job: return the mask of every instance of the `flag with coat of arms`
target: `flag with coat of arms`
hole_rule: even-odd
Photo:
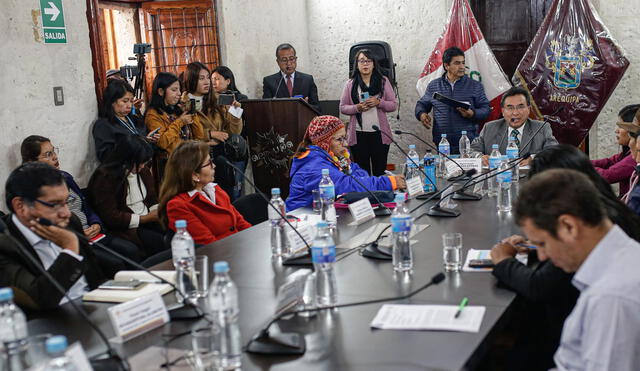
[[[468,69],[468,76],[482,83],[487,97],[490,102],[491,111],[487,121],[498,119],[501,115],[500,100],[503,93],[509,89],[511,85],[486,41],[471,10],[468,0],[454,0],[449,15],[444,31],[437,41],[436,45],[429,58],[417,82],[416,87],[420,96],[424,95],[427,87],[431,81],[443,76],[445,72],[442,61],[442,56],[445,50],[451,47],[456,46],[464,51],[466,65]]]

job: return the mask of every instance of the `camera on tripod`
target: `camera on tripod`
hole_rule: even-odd
[[[137,43],[133,45],[134,57],[129,57],[128,60],[137,60],[137,65],[126,65],[120,67],[120,75],[125,79],[129,81],[135,80],[134,85],[134,96],[141,99],[145,88],[144,80],[145,81],[146,62],[146,58],[145,54],[151,53],[152,44],[148,43]]]
[[[149,43],[138,43],[133,45],[133,53],[137,55],[140,54],[147,54],[151,52],[151,44]]]

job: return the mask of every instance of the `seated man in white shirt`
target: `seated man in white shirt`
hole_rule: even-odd
[[[586,176],[574,170],[555,169],[539,173],[523,186],[516,204],[515,218],[533,245],[537,246],[538,254],[541,260],[551,259],[552,263],[567,272],[576,272],[571,283],[581,292],[576,305],[564,324],[560,345],[553,359],[560,370],[637,370],[640,365],[640,294],[640,271],[637,266],[640,261],[640,244],[627,235],[607,217],[599,192]]]
[[[66,228],[71,227],[82,234],[82,228],[77,225],[70,226],[69,193],[64,179],[59,171],[44,163],[28,163],[20,166],[11,173],[5,185],[5,195],[7,207],[12,213],[4,217],[6,227],[5,234],[0,234],[0,286],[11,286],[16,294],[16,302],[26,309],[41,310],[55,307],[67,301],[40,270],[44,268],[54,277],[72,299],[80,297],[88,290],[96,287],[105,280],[105,276],[90,247],[85,243],[80,241],[75,234]],[[53,226],[45,226],[37,222],[39,218],[46,218],[52,222]],[[40,265],[40,269],[35,265],[34,261]],[[7,237],[8,232],[14,239]],[[103,267],[105,272],[110,267]]]

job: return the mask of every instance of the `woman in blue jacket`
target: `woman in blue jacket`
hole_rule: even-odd
[[[349,153],[346,147],[347,143],[345,125],[339,118],[332,116],[318,116],[313,119],[307,129],[303,140],[299,145],[293,159],[290,174],[291,178],[289,196],[286,201],[287,210],[293,210],[298,208],[312,206],[312,190],[317,189],[322,176],[322,169],[329,169],[329,174],[335,186],[336,195],[351,192],[362,192],[367,191],[351,177],[356,178],[370,190],[388,190],[403,189],[406,185],[403,176],[371,176],[356,164],[351,162]]]

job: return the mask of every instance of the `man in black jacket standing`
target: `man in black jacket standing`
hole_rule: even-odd
[[[22,165],[13,171],[7,180],[5,187],[6,204],[11,213],[3,218],[8,230],[0,238],[0,286],[11,286],[15,291],[18,304],[29,309],[41,310],[55,307],[67,301],[34,263],[45,269],[67,290],[67,294],[73,299],[80,297],[87,291],[96,287],[105,280],[105,276],[90,247],[85,243],[80,241],[74,233],[67,229],[72,214],[69,209],[69,192],[61,173],[49,165],[36,162]],[[38,222],[38,218],[46,218],[54,224],[46,227]],[[7,237],[8,232],[14,239]]]
[[[317,110],[319,110],[319,106],[317,89],[312,75],[296,71],[297,65],[297,58],[295,49],[291,44],[285,43],[278,46],[276,50],[276,58],[280,71],[272,75],[264,77],[263,82],[263,99],[274,98],[286,98],[300,96],[306,100],[309,104]]]

